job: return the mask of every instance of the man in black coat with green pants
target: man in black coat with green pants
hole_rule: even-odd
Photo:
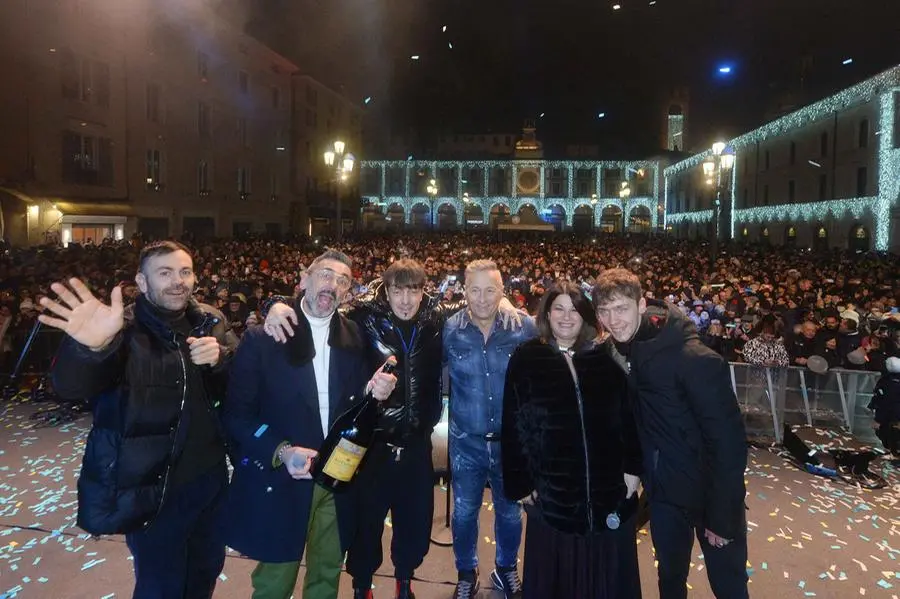
[[[747,461],[747,445],[741,414],[731,386],[728,364],[723,358],[699,342],[694,326],[675,309],[663,303],[644,300],[638,277],[623,268],[602,272],[592,293],[599,320],[613,337],[617,357],[629,376],[644,459],[644,483],[649,497],[652,537],[658,561],[660,599],[682,599],[688,597],[686,584],[695,534],[701,544],[711,588],[718,599],[742,599],[748,597],[746,568],[747,550],[744,473]]]

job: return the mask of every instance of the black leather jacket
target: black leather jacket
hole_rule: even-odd
[[[464,300],[446,300],[425,295],[419,310],[413,320],[412,334],[402,339],[397,317],[393,315],[382,283],[378,281],[370,286],[370,293],[356,300],[347,316],[358,324],[364,332],[367,345],[367,358],[372,371],[381,366],[389,355],[394,355],[398,361],[396,373],[398,381],[393,393],[383,405],[380,437],[383,441],[401,446],[423,438],[429,438],[434,427],[440,419],[442,408],[442,334],[445,320],[465,305]]]

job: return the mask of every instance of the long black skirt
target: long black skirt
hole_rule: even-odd
[[[641,599],[641,593],[636,542],[635,518],[624,521],[618,530],[606,530],[594,535],[585,536],[563,533],[549,526],[534,506],[528,506],[523,576],[523,599]]]

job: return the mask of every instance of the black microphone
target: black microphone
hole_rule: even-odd
[[[626,494],[618,502],[614,510],[607,515],[606,520],[607,528],[611,530],[617,530],[621,525],[622,516],[621,515],[624,510],[626,503],[630,501],[630,499],[627,495],[627,487],[626,489]]]

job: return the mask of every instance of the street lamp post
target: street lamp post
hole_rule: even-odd
[[[340,185],[348,181],[355,162],[355,157],[350,153],[346,151],[346,147],[344,141],[335,141],[332,148],[324,153],[324,160],[327,167],[334,169],[335,174],[336,192],[336,198],[335,211],[337,223],[336,224],[336,237],[338,242],[342,241],[343,225],[343,219],[341,201],[341,194]]]
[[[435,179],[431,179],[426,189],[427,193],[429,194],[431,207],[431,228],[433,232],[435,223],[435,201],[438,191],[438,187]]]
[[[627,233],[627,203],[631,193],[631,189],[628,181],[622,181],[619,193],[622,205],[622,212],[623,234]]]
[[[590,231],[593,236],[596,232],[596,224],[595,226],[596,218],[596,212],[598,201],[598,197],[595,192],[591,197],[591,204],[592,210],[591,219],[591,224]]]
[[[464,224],[463,222],[464,228],[463,226],[464,233],[467,233],[467,224],[468,218],[467,213],[469,208],[470,200],[471,202],[468,192],[463,192],[463,218]]]
[[[712,154],[703,164],[703,170],[708,186],[715,186],[715,194],[713,202],[713,221],[710,249],[710,266],[711,272],[715,270],[715,264],[719,254],[720,216],[723,194],[730,189],[730,179],[735,159],[734,151],[723,142],[715,142],[712,147]]]

